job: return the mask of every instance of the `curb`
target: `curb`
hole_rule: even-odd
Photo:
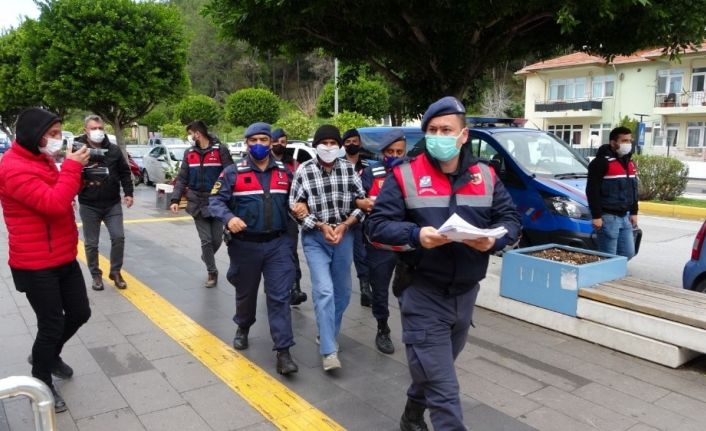
[[[639,201],[639,213],[653,215],[679,218],[695,220],[701,220],[706,219],[706,208],[702,208],[679,205],[675,205],[663,204],[643,201]]]

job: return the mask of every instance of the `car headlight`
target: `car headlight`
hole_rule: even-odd
[[[553,196],[544,198],[546,205],[550,211],[556,214],[576,219],[589,220],[591,219],[591,214],[587,207],[569,198],[562,196]]]

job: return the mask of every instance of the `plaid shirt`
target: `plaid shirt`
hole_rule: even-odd
[[[350,162],[342,159],[336,159],[331,172],[326,172],[316,158],[304,162],[295,173],[289,197],[290,206],[298,202],[307,202],[310,214],[302,221],[302,225],[309,230],[315,229],[316,222],[322,222],[334,225],[345,221],[350,215],[354,215],[359,221],[363,218],[363,212],[355,207],[355,198],[365,198],[365,191],[362,186],[361,179]]]

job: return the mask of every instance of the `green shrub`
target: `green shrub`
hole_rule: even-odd
[[[264,122],[272,124],[278,120],[280,108],[280,99],[274,94],[268,90],[262,89],[248,88],[236,92],[230,95],[226,98],[225,109],[225,119],[233,125],[246,127],[255,122]]]
[[[637,167],[638,183],[638,194],[640,200],[658,200],[673,201],[684,192],[688,179],[688,166],[680,161],[673,158],[662,156],[640,155],[634,155],[633,159]]]
[[[162,109],[158,109],[156,108],[151,111],[143,116],[139,121],[139,124],[147,127],[149,131],[159,131],[161,126],[169,122],[168,114]]]
[[[274,127],[281,127],[287,134],[288,139],[303,140],[307,140],[314,130],[314,123],[307,115],[300,111],[292,111],[279,120],[277,122]]]
[[[162,134],[162,136],[167,137],[177,137],[184,138],[187,134],[184,125],[178,122],[174,122],[170,123],[167,123],[160,126],[159,130]]]
[[[221,117],[221,109],[217,101],[205,95],[190,95],[181,100],[175,107],[175,115],[182,124],[186,125],[196,120],[201,120],[209,127],[217,124]]]
[[[359,77],[356,81],[346,84],[339,85],[339,111],[354,111],[373,118],[380,118],[390,113],[390,96],[387,87],[379,81],[365,79],[364,77]],[[334,109],[334,89],[332,81],[324,85],[317,101],[317,115],[321,117],[332,117]]]
[[[332,124],[339,128],[342,135],[347,130],[353,128],[374,126],[376,122],[371,118],[356,112],[345,111],[333,117]]]

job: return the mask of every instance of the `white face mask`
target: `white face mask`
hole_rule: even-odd
[[[617,151],[618,156],[623,156],[629,154],[632,149],[632,144],[630,143],[621,143]]]
[[[339,146],[334,146],[330,147],[322,145],[317,145],[316,150],[317,154],[321,160],[325,163],[332,163],[336,159],[339,152]]]
[[[57,152],[61,150],[63,143],[62,139],[47,138],[47,145],[39,148],[41,152],[51,157],[55,156]]]
[[[98,130],[93,130],[89,131],[89,138],[91,141],[95,143],[99,143],[103,141],[105,137],[105,132],[102,130],[100,130],[96,129]]]

